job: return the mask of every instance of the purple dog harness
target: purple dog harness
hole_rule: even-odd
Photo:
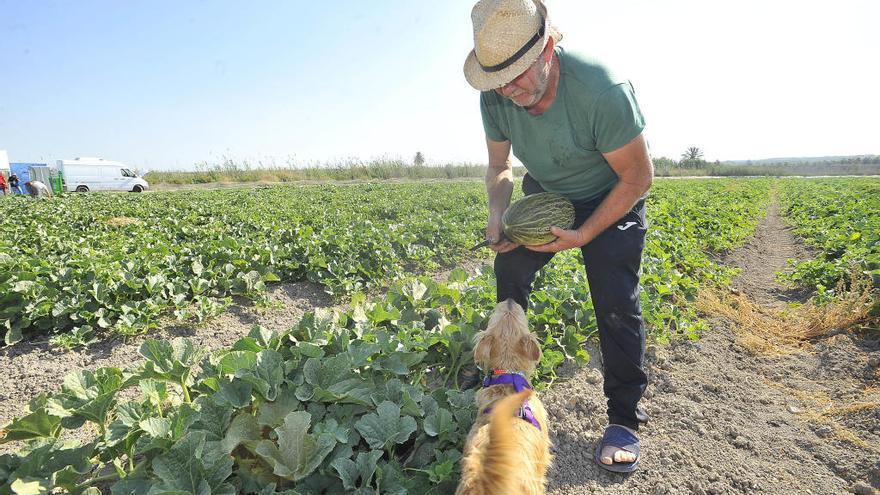
[[[520,372],[513,372],[505,370],[493,369],[486,376],[483,381],[483,387],[488,387],[498,385],[512,385],[517,393],[525,389],[532,389],[524,374]],[[526,399],[518,411],[517,416],[530,423],[541,431],[541,427],[535,417]],[[490,406],[482,412],[487,415],[492,409]]]

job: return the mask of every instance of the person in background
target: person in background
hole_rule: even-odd
[[[8,182],[10,189],[11,193],[13,194],[17,193],[22,195],[24,194],[21,188],[20,181],[17,175],[14,173],[10,175]]]
[[[3,196],[7,195],[7,184],[5,176],[1,171],[0,173],[0,195],[4,195]]]
[[[52,197],[52,192],[45,184],[40,181],[30,181],[25,183],[25,187],[27,191],[32,197],[36,198],[42,196],[47,196]]]

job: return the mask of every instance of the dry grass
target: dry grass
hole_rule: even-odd
[[[183,185],[191,184],[275,183],[301,181],[333,181],[406,179],[410,180],[437,179],[480,178],[485,176],[486,166],[482,164],[462,163],[439,165],[414,165],[397,158],[380,158],[369,161],[363,161],[352,159],[328,163],[312,164],[306,165],[297,163],[293,158],[280,163],[273,160],[253,162],[224,157],[220,162],[211,164],[205,162],[196,165],[196,171],[151,171],[144,176],[152,186],[163,184]],[[514,167],[514,174],[519,177],[525,173],[524,167]]]
[[[798,414],[802,419],[810,423],[831,427],[833,437],[870,451],[880,452],[880,448],[866,441],[854,431],[841,423],[840,418],[863,411],[873,411],[880,408],[880,391],[875,387],[868,387],[863,390],[861,399],[845,405],[838,405],[825,393],[814,388],[810,390],[802,390],[790,387],[776,381],[764,380],[765,385],[783,391],[786,395],[796,399],[805,406],[805,410]]]
[[[756,303],[742,293],[725,293],[718,290],[709,290],[702,292],[696,307],[705,314],[723,316],[733,323],[738,343],[750,353],[776,357],[799,352],[810,352],[815,341],[837,330],[851,330],[874,326],[880,322],[878,316],[870,314],[877,297],[871,280],[854,274],[852,283],[847,291],[841,283],[835,291],[840,295],[835,301],[825,304],[818,304],[812,301],[796,307],[766,307]],[[767,381],[767,385],[782,390],[788,396],[800,401],[806,408],[800,415],[805,421],[830,427],[833,437],[867,450],[880,452],[880,448],[871,444],[841,422],[843,418],[858,413],[880,409],[880,387],[868,386],[861,390],[858,398],[848,403],[837,403],[817,387],[829,388],[817,382],[807,390],[799,390],[777,382]],[[863,387],[854,383],[854,387]]]
[[[842,295],[834,301],[826,304],[817,304],[812,301],[796,307],[766,307],[756,303],[742,293],[725,293],[715,289],[702,292],[696,303],[697,309],[706,314],[723,316],[734,323],[739,343],[749,351],[756,354],[783,355],[808,347],[811,340],[824,336],[833,331],[854,329],[879,322],[878,318],[870,314],[872,306],[877,303],[870,279],[858,276],[847,291],[841,284],[836,292]]]

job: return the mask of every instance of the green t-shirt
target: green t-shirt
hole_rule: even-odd
[[[535,116],[493,91],[482,92],[480,105],[486,136],[493,141],[510,141],[513,153],[545,190],[557,193],[574,200],[588,200],[598,197],[616,184],[618,179],[602,154],[618,149],[639,135],[645,126],[631,83],[617,78],[605,67],[593,59],[556,47],[559,62],[560,78],[556,99],[544,114]]]

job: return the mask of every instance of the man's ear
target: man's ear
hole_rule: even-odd
[[[494,337],[490,335],[486,335],[479,339],[474,348],[474,362],[478,364],[490,364],[491,350],[494,343]]]
[[[548,39],[543,51],[542,54],[545,63],[550,62],[553,52],[555,45],[555,40],[551,35]]]
[[[519,342],[517,352],[523,357],[531,361],[540,361],[542,354],[540,348],[533,336],[523,336]]]

